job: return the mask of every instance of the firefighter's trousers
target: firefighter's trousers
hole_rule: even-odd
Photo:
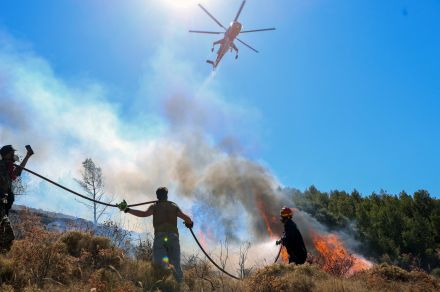
[[[180,263],[180,248],[179,237],[177,233],[171,232],[158,232],[155,236],[153,246],[153,262],[166,268],[172,268],[176,279],[180,283],[183,279],[183,274]]]
[[[0,228],[0,253],[4,253],[10,250],[11,247],[14,239],[15,239],[14,233],[10,222],[8,216],[4,215],[2,219],[1,217]]]

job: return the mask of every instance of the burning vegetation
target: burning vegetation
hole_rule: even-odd
[[[340,276],[350,276],[357,272],[369,269],[374,265],[367,260],[355,254],[349,253],[347,249],[337,235],[333,234],[322,235],[312,231],[311,234],[312,234],[314,247],[318,253],[318,255],[314,257],[312,255],[312,260],[316,261],[323,270],[332,274]]]
[[[326,272],[339,276],[350,276],[360,271],[370,269],[373,265],[371,262],[354,253],[350,253],[346,246],[337,234],[329,233],[327,234],[318,232],[316,228],[315,230],[309,222],[304,230],[306,238],[312,238],[307,248],[312,250],[308,257],[308,262],[317,264]],[[280,234],[276,235],[274,234],[272,225],[276,224],[280,225],[275,216],[268,214],[268,213],[261,201],[257,200],[257,205],[261,219],[265,225],[269,239],[273,241],[279,238]],[[289,263],[289,256],[285,247],[281,247],[280,256],[281,263]],[[300,211],[296,208],[291,208],[297,215]],[[322,229],[322,225],[318,227]]]

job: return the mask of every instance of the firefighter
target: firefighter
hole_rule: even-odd
[[[305,263],[307,256],[307,251],[301,234],[296,225],[292,220],[293,212],[290,208],[286,207],[282,207],[280,214],[280,220],[284,225],[284,232],[282,238],[276,242],[277,245],[282,244],[286,249],[288,253],[289,257],[289,263],[301,264]]]
[[[174,272],[175,277],[178,282],[182,282],[183,278],[183,274],[180,263],[180,250],[179,235],[177,225],[177,217],[183,219],[186,227],[191,229],[193,226],[193,222],[189,216],[182,212],[178,206],[175,203],[168,201],[168,191],[166,187],[161,187],[157,189],[156,193],[158,201],[149,207],[146,211],[134,210],[128,207],[126,201],[124,200],[117,206],[120,210],[138,217],[144,217],[153,216],[154,237],[153,248],[153,261],[154,263],[164,267],[172,267]]]
[[[0,150],[0,154],[1,158],[0,163],[0,236],[0,254],[9,251],[15,238],[14,233],[9,218],[9,213],[14,201],[14,195],[12,186],[12,182],[16,180],[21,174],[22,170],[23,169],[14,165],[19,159],[15,152],[16,150],[10,145],[5,145]],[[26,145],[27,153],[20,165],[21,167],[25,167],[30,157],[33,153],[32,148]]]

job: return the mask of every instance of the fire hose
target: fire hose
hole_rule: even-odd
[[[115,204],[112,204],[93,199],[81,194],[66,187],[44,176],[26,168],[18,165],[14,165],[26,171],[31,174],[44,180],[64,190],[82,198],[93,202],[99,204],[112,207],[119,207]],[[237,280],[242,280],[226,271],[217,264],[209,255],[202,246],[191,228],[189,229],[195,241],[201,250],[211,263],[218,269],[225,274]],[[143,205],[152,204],[157,202],[157,200],[144,202],[128,205],[128,207],[134,207]],[[280,256],[282,245],[279,250],[278,254],[274,262],[276,262]]]
[[[278,260],[282,250],[283,246],[284,245],[280,245],[280,247],[277,255],[274,261],[275,264]]]
[[[24,167],[18,166],[20,165],[15,165],[15,166],[24,170],[60,188],[64,190],[82,198],[98,204],[100,204],[111,207],[117,207],[117,205],[116,204],[112,204],[100,201],[94,199],[81,194],[66,187],[46,177],[28,169]],[[152,201],[142,202],[140,203],[128,205],[128,207],[134,207],[143,205],[152,204],[157,202],[157,200]]]
[[[208,259],[215,267],[225,274],[237,280],[241,280],[241,279],[229,273],[219,266],[208,254],[204,249],[198,240],[193,231],[192,228],[189,228],[190,231],[193,237],[197,244],[204,254]]]

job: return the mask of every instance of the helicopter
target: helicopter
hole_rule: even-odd
[[[275,30],[275,28],[268,28],[262,29],[248,30],[242,31],[243,26],[238,20],[241,13],[246,2],[246,0],[244,0],[241,5],[234,19],[227,28],[222,24],[205,8],[201,4],[197,4],[208,16],[222,28],[225,30],[223,31],[209,31],[193,30],[189,30],[190,33],[211,34],[224,34],[223,38],[217,41],[213,42],[211,51],[213,52],[216,45],[221,45],[217,52],[217,57],[215,61],[207,60],[206,62],[212,65],[214,71],[228,50],[232,51],[233,49],[236,53],[235,58],[236,60],[238,57],[238,49],[234,42],[236,40],[255,52],[258,53],[256,49],[251,46],[238,38],[237,36],[242,33],[248,33],[266,31]]]

